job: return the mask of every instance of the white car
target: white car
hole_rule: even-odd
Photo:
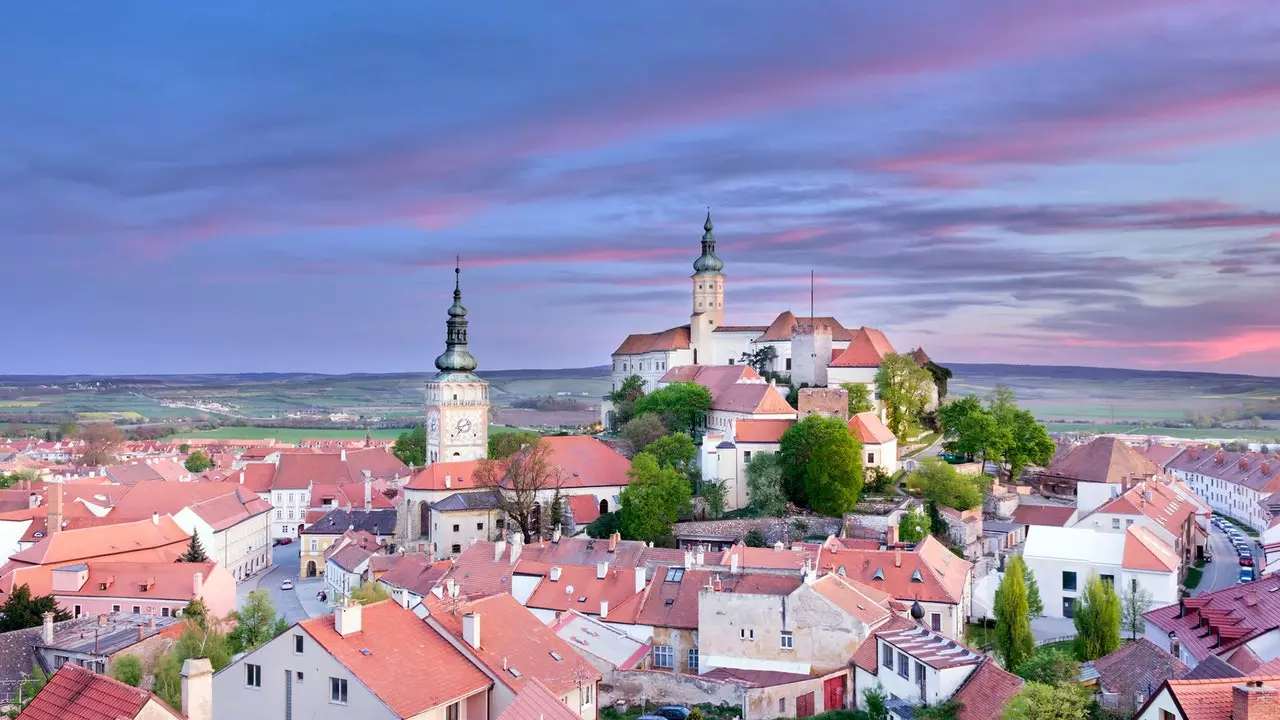
[[[281,590],[292,590],[294,587],[294,582],[290,579],[285,579],[281,584]]]

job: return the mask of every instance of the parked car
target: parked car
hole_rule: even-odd
[[[279,539],[279,545],[287,545],[293,543],[293,538],[287,537]]]
[[[1239,559],[1240,566],[1253,567],[1253,560],[1251,556],[1247,555],[1242,555]]]
[[[1239,583],[1251,582],[1254,578],[1252,568],[1242,567],[1239,573]]]
[[[1213,559],[1212,553],[1207,551],[1204,555],[1204,561],[1207,563],[1211,563]]]
[[[291,590],[295,587],[292,579],[285,579],[281,584],[281,590]]]
[[[663,706],[653,713],[667,720],[685,720],[690,713],[690,709],[680,706]]]

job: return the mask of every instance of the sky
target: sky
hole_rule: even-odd
[[[884,330],[900,352],[922,345],[935,360],[1280,374],[1280,2],[1218,0],[898,0],[888,2],[698,0],[430,3],[418,1],[123,2],[83,4],[69,14],[56,3],[16,3],[0,32],[0,235],[10,334],[0,373],[429,372],[442,347],[455,256],[461,256],[472,349],[483,370],[604,365],[625,336],[688,323],[691,271],[708,206],[726,268],[726,324],[766,324],[782,310],[807,311],[812,270],[817,314]]]

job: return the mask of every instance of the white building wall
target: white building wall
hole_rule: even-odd
[[[1134,720],[1163,720],[1170,717],[1180,720],[1185,720],[1185,717],[1167,689],[1162,689],[1141,714],[1134,716]]]
[[[652,352],[635,355],[613,355],[612,389],[616,390],[630,375],[639,375],[645,382],[645,392],[656,389],[658,380],[669,370],[674,367],[694,364],[693,349],[676,350]]]
[[[297,527],[305,524],[306,512],[310,505],[310,488],[298,490],[272,490],[270,501],[273,507],[271,514],[271,528],[272,538],[298,538]]]
[[[1115,483],[1078,482],[1077,487],[1077,493],[1076,500],[1078,517],[1082,517],[1093,511],[1120,494],[1120,485]]]
[[[847,383],[860,383],[870,386],[872,397],[875,397],[875,378],[878,368],[828,367],[827,380],[829,386],[837,386]]]
[[[1131,524],[1146,528],[1168,545],[1180,552],[1180,537],[1171,532],[1144,514],[1133,515],[1129,514],[1107,513],[1096,512],[1078,520],[1075,526],[1092,528],[1103,532],[1124,533]]]
[[[894,668],[890,670],[880,661],[878,667],[877,678],[887,693],[918,705],[936,705],[950,698],[974,670],[977,665],[966,665],[949,668],[936,669],[922,663],[925,676],[925,686],[923,697],[916,677],[916,659],[907,653],[908,677],[903,677],[898,671],[901,651],[894,647]],[[877,658],[883,658],[884,648],[893,646],[877,637]]]
[[[742,353],[755,350],[757,345],[752,341],[761,334],[756,331],[744,331],[724,332],[711,332],[711,346],[708,353],[703,348],[699,348],[699,363],[703,365],[731,365],[742,364]]]
[[[1091,574],[1112,575],[1118,583],[1123,580],[1124,573],[1120,565],[1102,564],[1093,564],[1065,561],[1055,558],[1046,558],[1029,555],[1024,553],[1023,557],[1029,569],[1034,573],[1037,580],[1046,617],[1063,618],[1063,598],[1078,598],[1083,592],[1085,585]],[[1063,572],[1076,572],[1075,590],[1063,590]]]
[[[1162,573],[1130,570],[1126,569],[1123,574],[1123,585],[1117,587],[1117,592],[1129,586],[1130,580],[1137,580],[1139,586],[1151,592],[1152,598],[1152,607],[1157,608],[1176,603],[1179,599],[1179,584],[1177,572],[1168,572]]]

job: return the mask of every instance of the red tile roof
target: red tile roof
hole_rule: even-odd
[[[231,470],[224,482],[240,484],[244,488],[256,493],[266,493],[270,491],[274,483],[276,468],[274,463],[258,463],[248,463],[238,470]]]
[[[797,317],[789,311],[784,311],[771,323],[762,336],[758,338],[756,342],[782,342],[791,340],[794,328],[797,324],[808,325],[824,325],[831,328],[833,342],[846,342],[852,340],[854,334],[833,317]]]
[[[0,588],[9,593],[13,587],[27,584],[35,595],[54,594],[60,596],[91,598],[148,598],[160,600],[189,601],[194,597],[194,575],[199,572],[207,582],[216,567],[215,563],[140,562],[128,561],[98,562],[90,560],[87,564],[87,577],[85,583],[77,589],[53,590],[54,574],[75,575],[73,570],[56,571],[52,566],[32,566],[16,569],[0,580]]]
[[[1143,617],[1164,632],[1176,632],[1184,649],[1199,660],[1209,655],[1223,655],[1242,645],[1249,640],[1280,626],[1280,575],[1267,575],[1259,580],[1207,593],[1147,612]],[[1208,620],[1208,628],[1202,627],[1202,619]]]
[[[1181,537],[1188,522],[1194,522],[1193,518],[1201,508],[1188,497],[1181,497],[1175,489],[1164,483],[1153,480],[1141,482],[1125,493],[1111,500],[1096,511],[1108,513],[1131,515],[1144,515],[1176,537]]]
[[[339,454],[298,454],[288,453],[280,456],[273,489],[278,490],[297,490],[309,488],[312,483],[337,483],[350,481],[350,472]]]
[[[520,692],[533,679],[541,681],[551,692],[563,694],[577,687],[581,681],[594,683],[603,677],[550,628],[509,595],[495,595],[478,600],[458,603],[429,594],[423,602],[433,620],[457,640],[463,642],[462,616],[472,612],[480,617],[480,648],[466,648],[510,689]]]
[[[872,328],[861,327],[854,335],[852,339],[842,353],[830,362],[830,367],[861,367],[868,368],[879,367],[881,361],[886,354],[896,352],[880,330]]]
[[[1149,460],[1128,444],[1115,437],[1098,437],[1087,444],[1058,455],[1044,472],[1045,474],[1089,482],[1119,483],[1126,478],[1134,477],[1138,478],[1162,474],[1163,469]]]
[[[190,536],[177,525],[170,516],[164,515],[154,522],[150,519],[118,524],[59,531],[30,547],[11,556],[10,561],[17,565],[64,565],[97,558],[117,557],[121,559],[138,559],[173,560],[185,551]]]
[[[1155,464],[1163,468],[1167,467],[1174,459],[1186,449],[1184,446],[1174,445],[1148,444],[1139,448],[1141,453],[1149,460]]]
[[[667,351],[690,348],[690,327],[686,325],[655,333],[629,335],[618,348],[614,351],[613,355],[632,355],[652,352]]]
[[[917,545],[914,551],[904,550],[843,550],[833,555],[822,555],[822,569],[832,567],[845,569],[845,576],[869,587],[890,594],[895,599],[960,604],[972,566],[970,562],[956,556],[935,539],[929,537]]]
[[[627,486],[630,481],[628,474],[631,462],[607,444],[589,436],[555,436],[541,439],[551,448],[550,460],[561,470],[563,487],[608,487]]]
[[[1028,505],[1019,505],[1013,516],[1014,522],[1027,525],[1036,525],[1060,527],[1064,527],[1072,514],[1076,512],[1076,508],[1072,506]]]
[[[561,612],[572,609],[586,615],[599,615],[602,601],[609,602],[608,619],[615,622],[632,622],[639,610],[640,600],[635,590],[635,574],[645,570],[607,567],[604,579],[598,579],[598,566],[551,565],[521,561],[516,570],[517,574],[538,575],[544,577],[524,604],[528,607]],[[623,605],[636,596],[628,615]],[[559,580],[552,580],[553,568],[559,567]]]
[[[181,716],[147,691],[138,689],[103,675],[98,674],[72,663],[66,663],[47,682],[45,686],[18,716],[22,720],[118,720],[135,718],[154,698],[156,707],[171,716],[180,720]]]
[[[1145,527],[1134,525],[1127,528],[1124,546],[1122,565],[1125,569],[1161,572],[1176,572],[1180,563],[1180,558],[1172,548]]]
[[[1253,676],[1246,678],[1236,678],[1193,680],[1170,680],[1148,699],[1135,717],[1140,717],[1153,700],[1166,688],[1169,692],[1185,720],[1233,720],[1234,687],[1242,685],[1257,683],[1275,692],[1275,688],[1280,688],[1280,676]]]
[[[960,703],[961,707],[956,713],[955,720],[986,720],[999,717],[1004,704],[1023,688],[1024,680],[999,667],[995,661],[988,657],[974,670],[953,695],[952,699]]]
[[[837,575],[828,574],[818,580],[810,587],[849,615],[870,626],[875,626],[890,617],[889,603],[891,596],[886,593]]]
[[[1166,680],[1180,678],[1190,670],[1185,664],[1144,637],[1126,643],[1113,652],[1091,662],[1099,674],[1099,684],[1105,691],[1129,698],[1135,697],[1135,693],[1141,693],[1144,698],[1150,695]]]
[[[895,436],[884,424],[875,412],[862,412],[854,415],[848,422],[848,426],[857,439],[865,445],[882,445],[896,440]]]
[[[474,546],[466,548],[455,559],[445,578],[452,579],[458,583],[463,594],[472,598],[511,593],[511,578],[515,563],[511,561],[512,545],[507,543],[501,558],[494,560],[496,542],[478,542]],[[537,545],[522,547],[522,555],[532,547],[536,549]]]
[[[755,383],[739,383],[726,388],[718,394],[713,395],[712,410],[753,414],[780,415],[795,415],[796,411],[787,401],[784,395],[773,384]]]
[[[361,608],[361,631],[342,638],[336,631],[332,614],[303,621],[298,625],[401,718],[408,718],[440,705],[468,696],[491,686],[490,679],[438,633],[408,610],[387,599]]]
[[[763,419],[754,419],[744,418],[736,421],[734,443],[779,443],[782,435],[788,429],[795,424],[795,420]]]
[[[707,365],[686,365],[671,368],[658,382],[665,384],[680,382],[694,382],[707,388],[714,396],[719,392],[738,383],[753,382],[760,384],[767,384],[762,376],[749,365],[727,365],[723,366]]]
[[[599,504],[594,495],[574,495],[567,498],[567,504],[577,526],[582,527],[591,523],[600,516]]]
[[[380,582],[405,589],[419,596],[425,596],[445,575],[453,564],[448,560],[433,562],[424,554],[411,556],[404,556],[389,570],[379,578]]]
[[[580,716],[540,682],[535,679],[525,684],[522,690],[517,693],[512,703],[498,715],[497,720],[581,720]]]
[[[898,615],[893,615],[870,636],[861,643],[851,657],[851,663],[873,674],[877,674],[879,657],[875,635],[881,632],[890,633],[913,628],[918,625],[909,619]]]
[[[478,488],[474,478],[477,469],[482,461],[476,460],[468,461],[438,462],[429,465],[414,475],[412,479],[405,487],[414,490],[459,491]],[[446,476],[450,480],[446,486]]]

